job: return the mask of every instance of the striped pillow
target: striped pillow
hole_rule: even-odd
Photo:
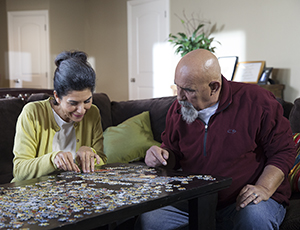
[[[300,190],[300,183],[299,179],[300,175],[300,133],[296,133],[293,135],[293,139],[294,141],[296,146],[297,154],[296,156],[294,165],[291,170],[288,177],[289,181],[291,185],[291,188],[293,192],[299,192]]]

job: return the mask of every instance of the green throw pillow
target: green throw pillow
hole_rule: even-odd
[[[104,139],[103,143],[104,147],[104,152],[107,157],[107,163],[127,163],[133,161],[137,161],[141,159],[145,156],[147,150],[153,145],[161,146],[161,144],[153,139],[153,134],[151,129],[150,116],[148,111],[135,116],[130,118],[117,126],[108,127],[103,134],[104,135]]]

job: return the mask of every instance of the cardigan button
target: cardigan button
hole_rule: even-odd
[[[79,142],[79,139],[77,139],[77,142]]]

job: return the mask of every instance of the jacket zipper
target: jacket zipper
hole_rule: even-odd
[[[208,124],[207,124],[203,121],[200,119],[204,124],[205,126],[205,130],[204,141],[204,145],[203,145],[204,147],[203,152],[204,156],[207,156],[206,149],[207,136],[208,130]],[[212,117],[213,117],[218,113],[219,113],[227,108],[231,103],[229,103],[225,108],[219,111],[212,115],[208,122],[209,124],[210,122]]]
[[[207,134],[208,126],[209,125],[205,124],[205,129],[204,142],[204,151],[203,149],[204,153],[204,156],[208,155],[206,153],[206,148]]]

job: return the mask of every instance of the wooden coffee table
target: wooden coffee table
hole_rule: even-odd
[[[113,229],[114,223],[139,214],[183,201],[189,201],[189,229],[214,229],[218,191],[230,186],[231,178],[214,177],[207,175],[188,175],[175,171],[170,171],[160,168],[155,169],[139,164],[108,164],[91,174],[81,174],[69,172],[63,172],[53,175],[10,184],[0,185],[0,204],[1,208],[0,215],[2,227],[14,228],[19,224],[22,228],[37,229],[93,229],[104,225],[109,229]]]

